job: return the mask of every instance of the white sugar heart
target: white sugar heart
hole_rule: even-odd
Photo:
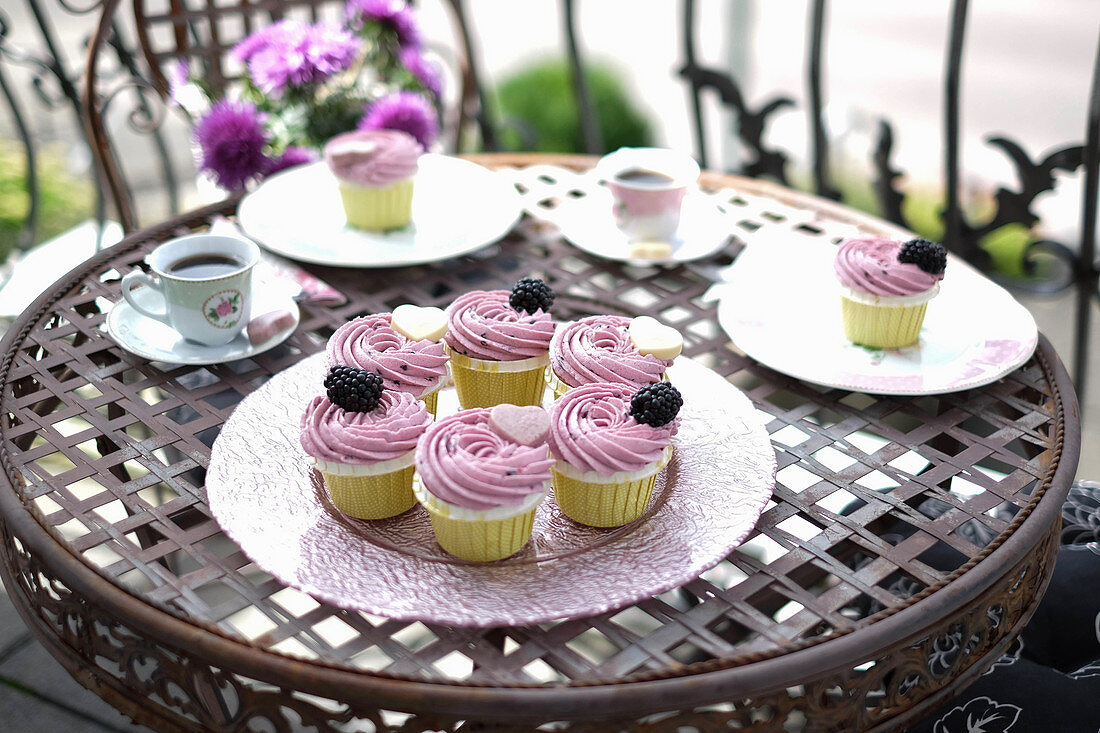
[[[447,329],[448,321],[446,314],[442,309],[435,307],[422,307],[409,304],[403,304],[394,309],[391,316],[391,325],[393,329],[414,341],[426,340],[437,341],[443,336]]]
[[[499,404],[490,409],[490,423],[497,434],[512,442],[527,446],[535,446],[545,442],[550,431],[550,416],[541,406],[518,406],[510,404]]]
[[[650,354],[662,360],[668,360],[673,359],[681,353],[683,346],[683,337],[677,330],[662,324],[652,317],[646,316],[639,316],[631,320],[628,331],[631,341],[641,354],[646,355]]]

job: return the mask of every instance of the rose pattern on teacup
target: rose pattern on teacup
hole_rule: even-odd
[[[241,307],[242,293],[237,290],[225,290],[214,294],[204,302],[202,311],[208,322],[218,328],[231,328],[238,324],[242,316]]]

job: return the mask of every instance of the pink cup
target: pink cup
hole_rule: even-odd
[[[669,149],[657,148],[622,148],[601,159],[596,168],[597,174],[605,179],[615,201],[614,212],[617,224],[631,241],[645,240],[670,241],[678,228],[682,203],[688,190],[697,181],[700,171],[698,164],[689,156]]]

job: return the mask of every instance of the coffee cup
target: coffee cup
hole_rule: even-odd
[[[128,273],[121,282],[122,296],[129,305],[141,314],[169,325],[185,339],[209,346],[224,345],[236,338],[247,325],[251,310],[252,273],[261,256],[255,243],[237,236],[218,234],[197,234],[180,237],[161,244],[145,258],[151,274],[136,270]],[[136,286],[143,286],[144,292],[133,293]]]
[[[689,156],[670,149],[658,148],[622,148],[600,159],[595,170],[606,182],[615,202],[614,213],[618,227],[633,241],[644,240],[668,241],[672,239],[679,225],[681,206],[687,192],[696,182],[700,173],[699,165]]]

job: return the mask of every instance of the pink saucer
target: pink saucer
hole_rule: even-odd
[[[427,513],[420,506],[389,520],[363,521],[344,516],[332,506],[318,474],[309,467],[298,442],[299,416],[307,400],[321,389],[324,357],[318,354],[278,374],[239,404],[214,445],[206,483],[211,510],[222,527],[255,563],[287,584],[335,605],[397,619],[480,627],[533,624],[561,618],[588,616],[624,606],[684,584],[719,562],[749,535],[773,491],[776,462],[768,434],[747,397],[714,372],[686,358],[678,358],[668,374],[686,399],[674,457],[659,480],[648,512],[633,524],[611,530],[583,527],[562,516],[550,496],[537,511],[532,540],[518,555],[495,563],[468,563],[449,556],[435,543]]]

